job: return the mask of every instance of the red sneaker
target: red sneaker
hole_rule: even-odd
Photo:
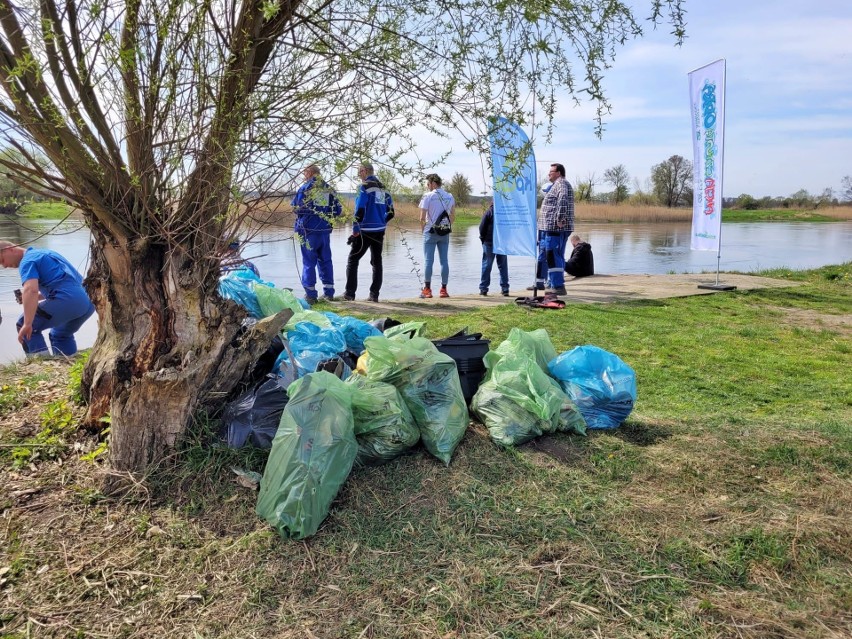
[[[450,296],[449,295],[445,286],[444,286],[440,288],[439,297],[443,298],[447,298]]]
[[[426,299],[427,298],[432,298],[433,296],[431,289],[428,287],[424,287],[420,295],[420,298]]]

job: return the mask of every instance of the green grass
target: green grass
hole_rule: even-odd
[[[24,217],[30,219],[61,219],[67,216],[71,210],[68,205],[62,202],[33,202],[25,204],[20,210],[19,214]]]
[[[13,381],[4,379],[2,384],[0,384],[0,418],[24,405],[27,400],[28,395],[37,384],[48,379],[48,374],[43,372],[22,375]],[[11,365],[6,368],[16,370],[16,365]]]
[[[142,484],[131,482],[119,497],[106,498],[98,489],[98,476],[67,456],[65,468],[41,464],[36,475],[6,474],[0,566],[11,566],[3,620],[10,632],[25,636],[28,619],[107,636],[145,636],[488,637],[671,637],[712,638],[843,637],[852,634],[852,547],[848,490],[852,475],[852,401],[848,317],[852,310],[852,263],[804,272],[763,272],[801,282],[803,286],[610,305],[569,304],[562,312],[510,306],[427,320],[432,336],[443,336],[466,326],[498,343],[514,328],[546,328],[558,352],[590,342],[618,354],[638,373],[638,400],[633,414],[618,430],[547,438],[555,453],[528,447],[505,450],[493,445],[482,426],[472,425],[448,469],[420,450],[382,466],[353,472],[316,536],[302,543],[280,540],[254,513],[256,494],[236,483],[232,467],[263,471],[266,453],[212,446],[217,422],[203,417],[179,450]],[[36,484],[40,492],[29,501],[11,496]]]
[[[822,214],[819,210],[802,210],[782,209],[778,210],[764,209],[755,210],[725,209],[722,214],[724,222],[750,222],[775,221],[831,222],[838,221],[839,217]]]

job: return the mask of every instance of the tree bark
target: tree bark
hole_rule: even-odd
[[[88,426],[102,425],[109,415],[111,464],[116,470],[140,473],[169,454],[200,409],[215,409],[240,381],[292,314],[289,310],[261,321],[244,331],[241,325],[247,314],[242,307],[217,295],[215,275],[209,282],[199,281],[189,263],[184,263],[174,254],[167,254],[158,246],[142,241],[121,246],[107,242],[102,235],[95,233],[88,287],[99,316],[99,334],[84,372],[83,383],[91,402],[85,419]]]

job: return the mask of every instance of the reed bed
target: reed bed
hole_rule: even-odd
[[[838,206],[834,207],[817,209],[817,213],[833,219],[848,220],[852,219],[852,206]]]
[[[664,222],[689,222],[692,218],[692,210],[688,208],[671,208],[660,206],[622,204],[618,205],[610,204],[602,204],[582,202],[576,204],[575,217],[585,222],[601,222],[628,223],[641,222],[645,223]]]

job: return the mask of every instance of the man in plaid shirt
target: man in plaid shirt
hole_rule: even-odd
[[[548,279],[551,285],[545,292],[560,295],[566,294],[564,283],[564,252],[568,237],[574,230],[574,195],[572,186],[565,178],[565,167],[557,163],[551,165],[548,176],[551,183],[544,197],[537,220],[539,232],[539,249],[536,280],[536,288],[545,289],[545,283]]]

